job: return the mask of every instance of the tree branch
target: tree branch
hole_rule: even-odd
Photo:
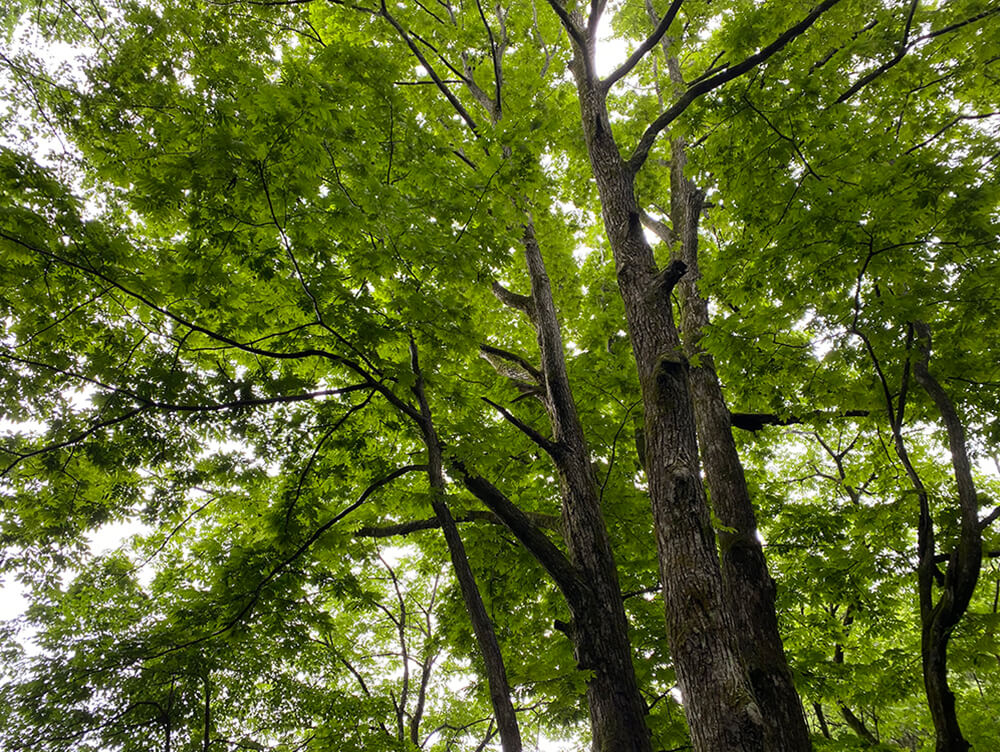
[[[509,307],[519,310],[528,315],[529,319],[534,320],[536,315],[536,311],[534,302],[530,296],[520,295],[509,290],[498,282],[494,282],[492,286],[492,290],[494,294],[500,302]]]
[[[530,516],[518,507],[498,489],[485,479],[470,472],[460,460],[453,459],[450,464],[470,492],[493,512],[550,575],[568,600],[576,599],[576,603],[588,587],[567,557],[540,529]]]
[[[412,406],[399,398],[385,384],[376,380],[368,370],[353,360],[321,348],[307,348],[302,350],[281,352],[259,347],[251,343],[241,342],[230,336],[198,324],[156,303],[149,297],[127,287],[98,269],[64,257],[0,230],[0,237],[45,258],[99,279],[118,290],[126,296],[188,329],[203,335],[211,340],[253,355],[282,360],[294,360],[312,357],[319,357],[344,366],[366,380],[367,384],[377,391],[398,409],[412,418],[420,416]]]
[[[366,526],[356,530],[356,535],[360,537],[383,538],[406,536],[413,533],[440,528],[442,523],[436,517],[381,526]],[[506,525],[502,519],[494,512],[485,510],[472,510],[454,517],[455,522],[460,524],[474,522],[481,522],[497,525]],[[560,519],[553,515],[530,512],[524,512],[525,516],[538,528],[561,532],[562,526]]]
[[[911,2],[905,24],[902,38],[896,53],[890,60],[871,71],[856,82],[836,100],[835,104],[840,104],[846,101],[876,78],[882,75],[900,62],[908,50],[908,41],[914,15],[919,4],[919,0],[911,0]]]
[[[980,530],[984,530],[1000,517],[1000,505],[991,511],[988,515],[979,522],[979,526]]]
[[[585,55],[589,55],[589,49],[588,38],[583,29],[580,28],[569,12],[561,2],[561,0],[547,0],[550,6],[559,18],[570,37],[577,44],[579,48]],[[590,66],[589,61],[586,65]]]
[[[426,71],[441,92],[459,115],[465,122],[473,134],[478,137],[479,133],[477,124],[449,87],[439,75],[401,24],[388,11],[385,1],[381,0],[379,15],[386,19],[397,32]]]
[[[499,412],[509,422],[517,428],[523,433],[533,442],[555,459],[560,454],[561,448],[559,444],[544,436],[536,430],[519,419],[505,408],[483,396],[481,399]]]
[[[307,551],[329,530],[337,523],[361,506],[375,491],[407,473],[427,470],[427,465],[408,465],[396,469],[384,477],[374,482],[364,490],[358,499],[319,527],[288,556],[272,568],[270,572],[254,587],[249,599],[239,612],[220,627],[209,633],[155,652],[146,656],[144,660],[153,660],[208,641],[228,632],[248,616],[261,597],[263,588],[303,555]]]
[[[699,97],[753,69],[770,58],[807,30],[828,10],[840,2],[840,0],[825,0],[810,12],[799,22],[782,33],[770,44],[738,64],[693,85],[679,97],[677,101],[653,121],[643,134],[628,162],[628,168],[634,175],[645,162],[658,135]]]
[[[544,380],[541,371],[519,355],[487,344],[482,344],[479,349],[482,356],[502,375],[514,380],[532,380],[539,385],[544,385]]]
[[[675,241],[675,236],[671,228],[664,222],[653,217],[643,209],[640,214],[640,220],[644,226],[651,231],[664,243],[669,247],[674,245]]]
[[[732,426],[750,432],[756,432],[769,425],[784,426],[800,424],[813,421],[819,418],[837,418],[868,417],[871,413],[866,410],[849,410],[840,412],[819,412],[803,416],[794,416],[782,417],[775,414],[735,412],[730,414]]]
[[[1000,8],[992,8],[938,30],[929,32],[910,41],[909,36],[912,26],[912,22],[919,0],[912,0],[904,30],[904,34],[896,54],[893,58],[869,72],[836,99],[835,104],[844,103],[856,93],[899,63],[916,44],[956,30],[1000,12]]]
[[[668,30],[679,10],[683,0],[673,0],[667,11],[654,30],[622,65],[601,82],[600,85],[605,93],[618,81],[630,72],[652,48],[656,46]]]

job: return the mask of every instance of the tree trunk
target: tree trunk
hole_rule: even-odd
[[[455,521],[446,502],[446,485],[441,447],[425,392],[423,378],[418,362],[416,346],[411,340],[411,361],[416,379],[413,389],[419,405],[419,424],[428,454],[428,475],[432,508],[441,526],[449,552],[452,564],[486,670],[490,698],[500,735],[503,752],[522,752],[522,741],[513,704],[505,666],[493,625],[482,599]]]
[[[579,667],[595,673],[586,687],[595,752],[650,752],[651,738],[645,722],[646,708],[635,677],[631,646],[615,561],[606,530],[590,455],[566,373],[564,350],[551,288],[531,220],[524,227],[525,257],[531,281],[534,321],[540,349],[547,407],[557,449],[553,455],[560,479],[563,525],[569,557],[588,587],[583,598],[568,599],[573,619],[569,629]]]
[[[968,609],[980,573],[982,554],[982,527],[978,517],[978,501],[966,445],[964,427],[949,396],[929,371],[931,340],[929,326],[918,322],[911,325],[906,348],[911,347],[914,333],[919,337],[920,356],[913,365],[914,376],[933,401],[947,429],[960,513],[960,530],[958,543],[949,556],[945,574],[941,574],[937,567],[935,533],[927,490],[911,461],[903,439],[902,430],[908,388],[909,360],[905,370],[898,403],[894,409],[884,377],[882,382],[895,450],[918,497],[919,505],[917,578],[922,632],[921,651],[924,684],[936,737],[935,752],[964,752],[971,747],[962,734],[957,718],[954,695],[949,687],[947,673],[947,649],[953,630]],[[871,357],[875,361],[874,349],[862,333],[854,329],[865,343]],[[942,590],[935,603],[934,593],[936,583]]]
[[[960,515],[960,530],[958,543],[950,555],[937,602],[933,606],[932,593],[933,581],[936,570],[933,529],[927,509],[926,492],[920,486],[922,508],[921,531],[924,537],[918,572],[922,628],[922,664],[925,687],[936,736],[935,752],[964,752],[971,747],[960,730],[955,707],[955,697],[948,684],[947,669],[947,651],[952,632],[964,615],[972,598],[980,573],[982,557],[982,528],[978,517],[979,505],[966,445],[964,426],[949,396],[929,371],[931,341],[930,328],[917,322],[914,326],[920,344],[921,356],[914,365],[914,377],[932,399],[946,427],[957,490]]]
[[[579,669],[594,672],[586,687],[594,749],[598,752],[651,752],[651,738],[645,721],[646,707],[635,676],[627,624],[614,557],[606,529],[589,452],[568,379],[560,327],[545,266],[532,221],[527,214],[522,237],[532,293],[528,298],[494,286],[500,300],[528,314],[535,329],[541,355],[541,367],[538,371],[514,355],[492,348],[488,354],[518,363],[542,388],[542,400],[548,413],[553,438],[549,440],[504,411],[505,415],[552,457],[560,482],[562,525],[569,556],[563,565],[538,540],[531,542],[535,531],[524,530],[502,495],[482,480],[462,471],[468,488],[505,521],[524,543],[552,573],[572,613],[572,624],[558,625],[572,641]]]
[[[634,192],[634,175],[621,157],[611,131],[604,93],[588,62],[589,50],[577,48],[573,68],[579,95],[585,140],[602,204],[603,219],[613,254],[642,393],[646,436],[646,468],[655,526],[669,640],[695,751],[702,752],[763,750],[762,721],[737,650],[734,632],[724,609],[719,561],[699,471],[695,423],[688,380],[688,370],[671,309],[669,279],[657,271],[651,249],[644,236]]]
[[[731,417],[710,355],[700,345],[709,320],[708,302],[698,291],[698,230],[703,196],[683,174],[686,159],[684,143],[680,139],[674,140],[671,170],[671,209],[674,234],[680,240],[681,258],[687,268],[677,285],[681,301],[681,325],[686,355],[698,364],[690,367],[689,374],[702,461],[711,497],[711,506],[720,523],[734,532],[719,531],[724,600],[736,628],[737,641],[764,723],[765,747],[770,752],[806,752],[812,746],[802,707],[787,664],[777,622],[775,603],[776,586],[769,574],[757,530],[755,514],[732,432]]]

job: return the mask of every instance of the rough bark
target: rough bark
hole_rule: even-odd
[[[531,281],[535,325],[541,356],[547,408],[555,444],[554,458],[561,486],[563,529],[570,559],[587,585],[578,598],[567,598],[573,620],[569,630],[579,668],[595,672],[586,686],[594,749],[598,752],[648,752],[652,746],[645,720],[646,709],[634,672],[631,647],[615,561],[607,534],[589,452],[566,371],[563,344],[551,288],[531,221],[524,228],[525,257]]]
[[[634,190],[634,174],[622,158],[611,132],[604,91],[592,70],[589,38],[580,39],[578,26],[576,55],[572,67],[578,89],[584,133],[592,170],[601,199],[604,224],[612,251],[642,392],[646,438],[646,468],[656,533],[669,640],[695,751],[763,750],[761,716],[741,662],[732,629],[723,606],[722,582],[714,532],[711,525],[699,471],[695,423],[688,380],[688,370],[673,317],[669,293],[644,236]]]
[[[446,502],[446,485],[440,441],[435,429],[417,358],[416,346],[411,343],[411,357],[416,380],[413,390],[419,405],[419,423],[428,455],[428,476],[431,493],[431,504],[445,538],[452,564],[486,669],[490,697],[501,739],[503,752],[522,752],[522,742],[518,723],[512,702],[510,688],[502,655],[492,622],[487,612],[477,585],[456,523]]]
[[[711,507],[724,528],[719,533],[724,599],[735,626],[739,649],[764,721],[765,748],[772,752],[803,752],[813,748],[800,701],[789,670],[777,624],[775,605],[776,586],[769,573],[758,533],[755,513],[732,432],[732,423],[711,355],[702,348],[703,333],[709,322],[708,302],[699,292],[698,232],[703,196],[683,173],[686,159],[683,141],[675,139],[671,169],[671,208],[674,236],[680,240],[680,258],[687,270],[678,283],[685,354],[697,364],[690,366],[689,373],[701,458],[711,496]]]

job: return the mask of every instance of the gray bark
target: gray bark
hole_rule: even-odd
[[[674,236],[680,240],[680,257],[687,269],[677,286],[681,303],[681,327],[687,357],[696,361],[689,371],[699,444],[713,511],[726,530],[719,531],[724,599],[736,629],[738,644],[764,723],[765,747],[770,752],[804,752],[813,748],[800,701],[789,670],[778,628],[775,605],[776,586],[769,573],[758,534],[755,513],[732,432],[732,423],[711,355],[702,348],[703,333],[709,322],[708,302],[699,292],[698,233],[703,196],[684,175],[685,151],[682,140],[674,140],[671,170],[671,208]]]
[[[580,103],[584,134],[594,176],[601,199],[604,224],[614,256],[619,289],[622,296],[643,399],[646,446],[646,468],[656,534],[668,635],[694,748],[699,752],[763,750],[762,719],[739,656],[731,622],[724,609],[722,583],[714,532],[711,525],[699,471],[695,423],[686,363],[671,308],[670,295],[644,236],[634,190],[634,172],[622,158],[611,132],[604,90],[591,69],[589,42],[577,46],[573,67]]]

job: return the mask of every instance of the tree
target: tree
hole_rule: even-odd
[[[573,734],[584,710],[595,749],[800,750],[812,746],[800,692],[822,743],[919,745],[932,728],[939,751],[989,745],[996,732],[959,717],[996,692],[995,613],[979,575],[995,515],[979,510],[996,484],[967,458],[995,447],[994,305],[988,294],[997,263],[995,49],[997,9],[972,2],[920,4],[684,2],[578,6],[550,4],[262,3],[14,7],[6,33],[67,40],[86,49],[77,69],[53,70],[30,47],[3,57],[11,97],[5,121],[26,140],[3,147],[4,404],[16,430],[5,443],[5,565],[34,586],[41,655],[24,658],[5,686],[8,745],[17,748],[467,748],[516,750],[536,731]],[[88,556],[86,532],[116,520],[142,521],[131,552]],[[596,67],[604,15],[629,52],[615,70]],[[43,132],[73,146],[43,165],[25,153]],[[908,678],[895,688],[871,678],[880,660]],[[948,473],[932,428],[941,421],[953,462]],[[930,725],[911,721],[922,694],[930,706]],[[648,598],[662,591],[667,625]],[[838,729],[823,707],[834,703],[845,723]],[[911,680],[919,651],[924,689]],[[768,574],[762,539],[783,587]]]

